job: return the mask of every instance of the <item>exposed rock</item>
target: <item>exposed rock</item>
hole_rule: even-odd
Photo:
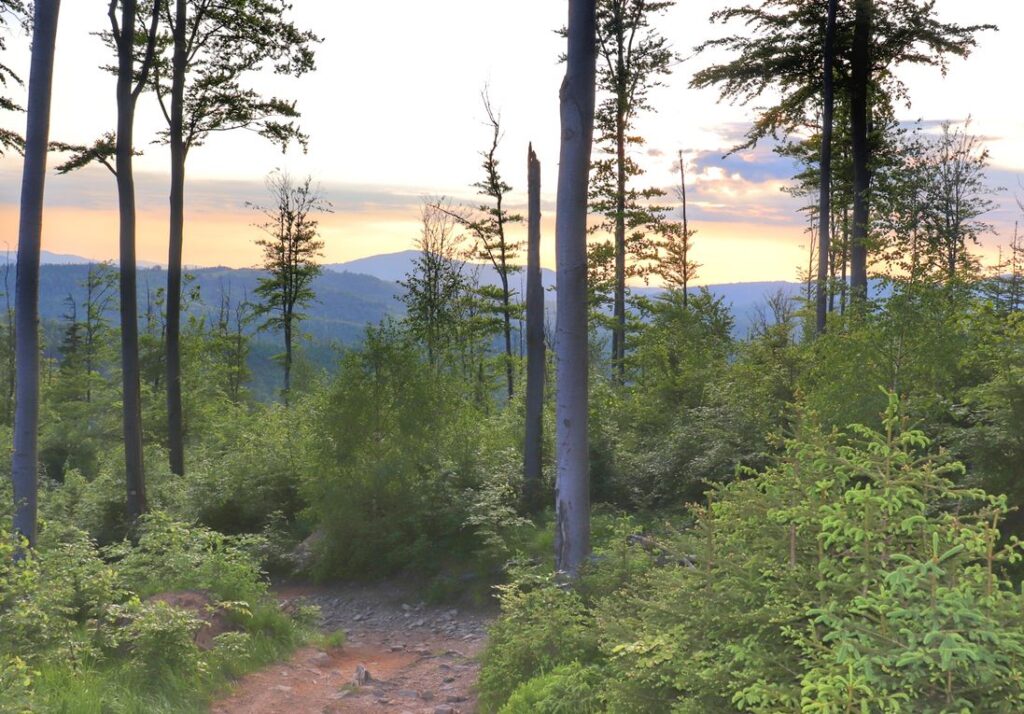
[[[332,658],[327,652],[318,652],[309,658],[309,663],[312,665],[319,668],[327,667],[332,664]]]
[[[217,606],[207,593],[200,591],[173,591],[157,594],[147,598],[147,602],[163,602],[175,608],[189,611],[204,624],[194,634],[194,642],[202,651],[208,651],[214,647],[214,638],[221,634],[240,629],[229,621],[227,612],[222,608]]]
[[[299,544],[289,555],[290,560],[295,572],[299,573],[307,571],[314,563],[317,551],[325,538],[324,532],[319,530],[314,532]]]

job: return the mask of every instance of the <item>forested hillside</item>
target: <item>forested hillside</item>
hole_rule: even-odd
[[[316,277],[312,287],[317,296],[306,311],[301,349],[312,373],[334,370],[340,349],[361,342],[366,326],[403,313],[398,286],[364,275],[325,270]],[[185,311],[193,332],[237,329],[239,316],[244,321],[241,327],[248,344],[249,390],[259,399],[273,399],[280,376],[274,358],[281,350],[277,337],[260,331],[251,314],[259,278],[264,273],[254,269],[194,268],[187,271]],[[118,302],[111,289],[116,267],[78,263],[63,265],[42,265],[40,272],[40,316],[45,334],[44,355],[59,361],[63,358],[62,347],[65,333],[81,313],[89,310],[89,276],[102,274],[107,287],[98,298],[97,317],[109,324],[116,322]],[[167,276],[165,270],[154,267],[140,271],[137,292],[139,305],[143,306],[141,324],[152,340],[159,342],[165,329],[163,306]],[[12,265],[8,278],[7,295],[13,296],[16,281]]]
[[[562,86],[529,76],[537,94],[559,102],[557,143],[511,143],[516,115],[500,105],[496,83],[472,88],[480,145],[454,141],[444,152],[471,157],[463,195],[420,197],[413,249],[344,263],[332,217],[357,203],[328,183],[283,169],[285,159],[379,169],[403,135],[449,107],[461,85],[434,55],[413,58],[442,100],[427,103],[386,23],[341,27],[350,14],[422,12],[420,4],[353,7],[300,0],[116,0],[95,9],[101,33],[57,22],[84,9],[54,0],[0,0],[0,110],[16,129],[0,129],[0,151],[21,170],[17,261],[6,266],[0,342],[0,624],[0,713],[318,712],[778,714],[1024,712],[1024,243],[1015,225],[1024,203],[1002,184],[1020,136],[982,133],[953,93],[937,98],[945,115],[914,122],[920,76],[973,66],[1007,9],[919,0],[778,0],[708,7],[668,0],[568,0],[563,24],[534,22],[521,45],[557,39]],[[347,150],[319,158],[305,101],[290,98],[337,50],[330,38],[358,44],[372,28],[374,53],[344,70],[376,82],[377,92],[328,117],[331,126],[368,111],[379,133],[344,134]],[[83,144],[49,136],[67,105],[54,53],[95,41],[108,58],[95,72],[114,128]],[[116,254],[99,264],[46,264],[43,225],[87,217],[100,210],[118,226]],[[201,222],[233,220],[250,230],[244,269],[186,267]],[[156,153],[165,164],[167,209],[158,219],[168,267],[144,267],[139,248],[154,240],[135,167]],[[207,176],[272,149],[264,185],[218,214]],[[742,109],[734,126],[696,129],[665,100],[669,90]],[[787,224],[803,243],[800,266],[782,277],[752,257],[761,240],[786,249],[772,231]],[[88,165],[110,183],[71,212],[71,189],[54,206],[45,191]],[[432,7],[455,26],[484,12],[496,34],[520,8]],[[732,159],[708,168],[712,149],[688,149],[717,129]],[[398,123],[376,103],[419,92]],[[346,77],[331,76],[319,89],[355,103]],[[670,146],[656,118],[686,134]],[[542,187],[543,166],[557,166],[557,185]],[[650,168],[671,165],[671,185]]]

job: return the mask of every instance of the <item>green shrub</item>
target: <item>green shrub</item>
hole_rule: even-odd
[[[552,587],[531,589],[529,579],[510,587],[485,658],[481,685],[484,702],[496,707],[519,685],[569,662],[592,663],[602,672],[596,696],[609,711],[697,714],[708,712],[1007,712],[1024,710],[1024,599],[1005,573],[1022,558],[1017,539],[1001,540],[999,526],[1009,510],[1006,499],[961,486],[965,468],[934,449],[921,431],[902,429],[897,400],[890,395],[882,432],[855,425],[845,434],[825,433],[806,425],[776,465],[755,476],[713,489],[706,506],[694,507],[695,525],[665,542],[671,558],[656,568],[625,549],[616,557],[617,534],[597,556],[573,594]],[[555,677],[525,685],[523,696],[536,698],[560,681]],[[572,643],[596,641],[600,650],[581,653]]]
[[[116,573],[101,559],[98,548],[85,534],[75,529],[64,529],[60,533],[48,532],[45,536],[45,550],[28,553],[24,559],[13,563],[10,544],[5,541],[0,547],[0,652],[28,659],[45,653],[74,663],[96,654],[94,633],[97,621],[102,618],[110,604],[121,601],[128,596]]]
[[[574,662],[589,662],[597,656],[597,642],[593,617],[577,593],[559,586],[549,579],[532,577],[518,579],[509,585],[499,587],[503,616],[491,627],[487,647],[483,655],[482,668],[479,684],[481,706],[484,711],[496,711],[520,684],[557,666]]]
[[[193,612],[177,608],[160,600],[143,602],[134,597],[124,604],[111,606],[108,612],[111,624],[108,645],[124,650],[128,656],[128,666],[147,678],[158,677],[165,673],[173,673],[177,676],[195,674],[204,669],[193,637],[203,623]]]
[[[555,668],[550,672],[530,679],[518,687],[499,710],[500,714],[590,714],[604,710],[598,696],[601,673],[597,668],[587,668],[577,662]]]
[[[283,614],[269,595],[260,572],[253,539],[236,538],[176,522],[162,513],[148,515],[140,526],[138,547],[126,542],[102,549],[81,530],[48,526],[42,528],[39,546],[15,563],[10,539],[0,539],[0,711],[81,714],[176,712],[197,711],[226,680],[285,655],[302,640],[304,625]],[[184,589],[205,590],[242,630],[215,637],[213,648],[203,653],[195,644],[194,634],[201,625],[200,614],[142,595]]]
[[[139,521],[137,546],[125,542],[107,549],[108,556],[118,561],[118,570],[135,591],[144,596],[167,590],[202,590],[221,600],[255,602],[265,595],[267,590],[256,554],[263,543],[258,536],[227,536],[212,530],[175,521],[167,514],[154,512],[146,515]]]
[[[25,714],[33,711],[33,679],[35,674],[22,657],[7,655],[0,658],[0,704],[5,712],[10,712],[14,714]]]
[[[891,397],[883,434],[856,426],[847,438],[809,434],[791,443],[781,464],[754,479],[715,490],[695,529],[677,547],[698,555],[699,567],[653,572],[646,583],[604,601],[597,618],[607,626],[606,651],[611,658],[609,703],[634,701],[641,695],[663,704],[649,711],[897,711],[909,705],[916,711],[1013,711],[1021,708],[1022,600],[999,568],[1020,558],[1015,541],[1000,547],[997,523],[1007,509],[1006,500],[955,486],[963,467],[927,453],[929,442],[920,432],[899,430],[898,404]]]
[[[384,327],[368,332],[365,346],[344,355],[338,376],[316,401],[312,421],[314,457],[302,487],[312,519],[325,536],[317,573],[324,577],[384,574],[419,564],[441,562],[473,549],[472,538],[463,530],[468,518],[465,490],[477,487],[476,448],[481,419],[474,406],[466,401],[454,378],[422,361],[418,348],[400,332]]]
[[[273,523],[276,514],[293,523],[304,506],[300,493],[301,474],[308,472],[310,451],[303,440],[304,422],[309,411],[304,401],[288,409],[275,405],[260,406],[247,410],[234,406],[225,409],[214,430],[193,452],[183,489],[187,492],[186,514],[206,526],[225,533],[258,533]]]

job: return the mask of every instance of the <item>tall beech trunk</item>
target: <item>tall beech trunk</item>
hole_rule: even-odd
[[[525,511],[535,514],[541,507],[543,412],[545,369],[544,316],[544,298],[540,263],[541,217],[540,197],[541,167],[531,145],[528,151],[528,238],[526,304],[527,377],[525,400],[524,478],[523,497]]]
[[[593,138],[596,71],[596,0],[569,0],[567,70],[560,92],[561,137],[557,194],[556,234],[557,282],[556,372],[556,524],[555,541],[556,569],[575,579],[590,551],[590,512],[588,434],[588,326],[587,303],[587,222],[588,178]]]
[[[856,0],[851,67],[851,87],[850,91],[854,202],[850,257],[851,293],[853,301],[861,301],[867,298],[867,247],[869,212],[870,157],[869,132],[869,87],[871,79],[870,60],[870,46],[872,27],[873,0]]]
[[[834,105],[834,78],[836,18],[838,0],[829,0],[828,4],[823,53],[823,99],[820,166],[818,272],[816,303],[816,333],[820,335],[825,332],[827,316],[829,309],[829,277],[831,262],[831,237],[830,233],[833,123]]]
[[[166,306],[167,315],[166,342],[166,394],[168,418],[168,446],[170,470],[177,475],[184,475],[184,433],[181,376],[180,326],[181,321],[182,261],[184,221],[184,192],[186,148],[184,142],[184,93],[187,58],[187,0],[176,0],[173,34],[172,84],[171,91],[170,126],[171,181],[169,201],[170,218]]]
[[[40,379],[39,324],[39,273],[46,166],[49,138],[52,78],[60,0],[35,0],[22,186],[21,190],[15,307],[15,404],[12,467],[14,510],[13,523],[14,533],[27,540],[29,547],[35,547],[37,531],[39,386]]]
[[[116,98],[117,102],[117,131],[115,159],[119,212],[119,282],[121,339],[123,428],[128,518],[133,523],[146,509],[145,482],[142,445],[142,426],[137,306],[136,253],[136,212],[133,168],[134,120],[137,100],[148,80],[148,73],[152,64],[160,3],[154,3],[145,57],[137,69],[135,61],[136,39],[136,0],[121,0],[121,18],[117,20],[117,0],[111,0],[108,12],[116,40],[118,59]]]

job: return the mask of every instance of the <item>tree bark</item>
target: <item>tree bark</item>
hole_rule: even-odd
[[[120,30],[117,34],[118,56],[117,90],[117,135],[115,156],[119,211],[119,283],[122,372],[122,400],[127,502],[127,513],[130,522],[134,522],[146,509],[145,481],[142,445],[142,426],[137,306],[136,253],[136,212],[133,168],[134,118],[139,86],[135,86],[136,75],[134,62],[136,15],[136,0],[122,0]],[[111,19],[115,18],[115,5],[111,4]]]
[[[167,393],[169,463],[172,473],[184,476],[184,432],[181,375],[181,356],[180,341],[185,168],[186,150],[184,143],[184,91],[187,56],[187,0],[176,0],[176,13],[173,31],[174,51],[172,63],[172,79],[170,121],[171,182],[170,191],[170,219],[167,283],[166,385]]]
[[[15,359],[16,385],[12,466],[13,495],[15,507],[13,518],[14,534],[27,540],[29,547],[35,547],[37,532],[39,384],[40,368],[39,337],[39,273],[46,166],[49,138],[52,78],[60,0],[36,0],[35,5],[20,210],[15,313]]]
[[[825,332],[827,316],[829,309],[829,276],[831,260],[831,239],[830,232],[833,122],[834,104],[834,78],[836,17],[838,0],[828,0],[823,56],[823,99],[820,166],[818,272],[816,303],[816,332],[819,336]]]
[[[501,276],[502,294],[503,329],[505,346],[505,366],[508,400],[512,399],[514,395],[514,370],[511,331],[511,304],[507,265],[504,248],[504,238],[502,233],[501,243],[502,247],[501,263],[502,267]]]
[[[682,206],[682,219],[683,241],[682,258],[683,262],[682,279],[682,285],[683,291],[682,298],[684,310],[688,308],[688,288],[690,276],[690,268],[688,260],[689,242],[688,218],[687,209],[687,198],[685,182],[685,168],[683,152],[679,149],[678,156],[680,175],[680,195]]]
[[[540,498],[542,474],[543,412],[545,369],[544,315],[544,299],[540,265],[541,216],[540,197],[540,185],[541,179],[540,164],[531,146],[528,152],[528,238],[526,306],[527,377],[525,403],[524,485],[523,496],[525,510],[529,513],[536,513],[542,507]]]
[[[854,301],[866,301],[868,288],[867,273],[867,253],[870,177],[869,173],[870,153],[868,130],[869,117],[870,51],[873,0],[856,0],[851,69],[851,119],[854,203],[850,256],[851,296]]]
[[[596,71],[595,0],[569,0],[567,69],[560,93],[561,136],[556,219],[557,303],[556,352],[556,435],[557,451],[555,548],[557,569],[574,578],[590,552],[588,426],[588,331],[587,298],[587,224],[588,178],[593,138]]]

